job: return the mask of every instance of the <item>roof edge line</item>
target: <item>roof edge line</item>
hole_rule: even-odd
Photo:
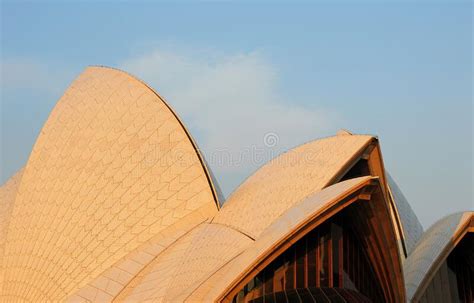
[[[474,216],[474,212],[469,211],[467,212],[461,212],[462,214],[460,220],[461,221],[466,213],[470,213],[471,218],[467,219],[462,225],[457,228],[449,241],[429,268],[410,299],[413,300],[417,298],[425,291],[433,277],[439,269],[442,264],[448,257],[450,253],[454,250],[456,246],[459,242],[469,231],[470,223]]]
[[[121,297],[122,293],[124,293],[129,285],[143,272],[147,269],[150,264],[159,258],[162,254],[170,249],[181,239],[185,236],[189,234],[193,231],[199,226],[206,223],[207,218],[203,220],[203,221],[197,224],[184,233],[173,241],[166,247],[151,259],[150,261],[143,265],[143,266],[126,284],[125,283],[121,289],[113,299],[112,302],[116,301],[116,299]],[[120,259],[120,260],[115,263],[119,263],[122,259]]]
[[[334,175],[331,179],[324,184],[323,189],[334,184],[338,183],[345,173],[350,170],[350,169],[362,156],[365,151],[369,148],[371,144],[375,143],[378,144],[378,140],[375,136],[369,135],[372,138],[367,142],[354,153],[340,168]]]
[[[256,239],[247,233],[239,229],[234,227],[234,226],[227,225],[225,224],[212,221],[211,221],[207,224],[212,224],[226,227],[227,228],[231,229],[245,236],[251,240],[254,241],[256,241]]]
[[[309,217],[303,222],[294,227],[291,231],[285,234],[279,241],[274,243],[272,252],[267,250],[263,252],[248,266],[241,271],[240,275],[233,280],[225,289],[216,296],[218,303],[224,300],[240,282],[250,275],[255,268],[259,268],[264,261],[273,254],[275,250],[281,249],[287,241],[295,237],[304,230],[306,226],[318,220],[318,218],[328,212],[330,213],[335,205],[347,198],[352,194],[363,188],[373,182],[377,182],[381,187],[379,177],[375,176],[363,176],[359,183],[341,193],[329,201],[327,201],[325,206],[316,213]],[[303,199],[298,203],[294,205],[296,206],[315,195],[319,194],[320,192],[315,193]],[[274,221],[267,229],[278,221],[284,214]],[[324,220],[318,223],[315,228],[327,220]],[[345,204],[343,208],[348,207]],[[353,204],[352,202],[347,205]]]
[[[97,68],[114,70],[122,73],[128,76],[137,81],[143,85],[159,98],[170,111],[176,119],[183,129],[186,135],[190,141],[195,151],[202,166],[209,184],[210,185],[214,200],[218,210],[220,210],[221,206],[219,196],[216,187],[218,185],[213,182],[210,171],[206,164],[206,162],[196,142],[193,138],[189,131],[181,119],[178,115],[163,97],[154,89],[144,81],[141,79],[128,72],[118,68],[102,65],[88,65],[86,69],[89,68]],[[224,201],[221,202],[224,203]]]
[[[273,161],[287,153],[291,152],[294,150],[307,144],[331,138],[336,138],[339,136],[337,135],[332,135],[314,139],[310,140],[294,146],[282,152],[255,169],[233,189],[228,196],[227,200],[242,186],[261,169]],[[353,134],[350,136],[366,136],[372,138],[366,144],[354,153],[354,154],[347,162],[342,165],[343,169],[337,171],[335,175],[331,179],[328,183],[324,184],[322,188],[323,189],[327,187],[336,183],[338,183],[334,181],[341,178],[342,173],[341,173],[348,164],[353,162],[360,157],[365,150],[374,140],[378,140],[376,136],[369,134]],[[358,155],[355,158],[354,155]],[[349,167],[347,170],[351,168]]]

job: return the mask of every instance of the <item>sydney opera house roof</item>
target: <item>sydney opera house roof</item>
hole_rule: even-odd
[[[445,217],[425,232],[396,182],[385,170],[378,138],[341,131],[337,135],[301,145],[271,160],[247,179],[225,201],[216,180],[191,135],[177,115],[159,95],[144,83],[119,70],[102,67],[88,67],[70,86],[59,101],[42,129],[25,166],[0,188],[0,302],[7,302],[389,302],[472,302],[474,277],[474,217],[471,211]]]

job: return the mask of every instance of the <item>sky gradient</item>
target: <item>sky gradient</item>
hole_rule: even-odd
[[[374,1],[339,1],[334,4],[323,2],[292,4],[262,2],[258,4],[236,3],[153,4],[149,2],[134,3],[50,2],[1,2],[1,184],[24,165],[39,133],[51,110],[71,81],[88,65],[103,65],[121,68],[144,80],[159,92],[183,119],[206,156],[225,194],[229,195],[246,177],[263,164],[262,160],[250,159],[244,155],[264,149],[264,161],[287,149],[317,138],[335,134],[338,129],[345,128],[354,132],[379,136],[386,167],[403,191],[425,228],[444,215],[457,211],[473,209],[472,42],[472,5],[470,1],[463,2],[395,1],[379,3]],[[277,135],[277,144],[266,150],[264,139],[267,134]],[[213,161],[215,153],[223,154],[242,161]]]

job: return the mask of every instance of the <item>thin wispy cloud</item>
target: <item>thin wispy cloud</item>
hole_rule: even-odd
[[[279,153],[290,148],[334,131],[337,127],[340,117],[334,110],[315,106],[297,105],[312,103],[288,99],[285,95],[284,83],[279,82],[278,69],[260,52],[255,52],[227,55],[192,56],[185,52],[169,51],[159,49],[137,57],[131,58],[123,62],[120,67],[144,80],[159,92],[183,119],[197,140],[200,147],[204,152],[211,168],[221,181],[224,193],[229,193],[244,177]]]
[[[71,76],[64,76],[71,74],[64,69],[64,67],[55,67],[47,64],[41,61],[29,58],[16,57],[18,58],[2,58],[0,66],[1,72],[1,84],[2,90],[12,91],[17,90],[24,90],[33,91],[37,93],[60,94],[70,80]]]

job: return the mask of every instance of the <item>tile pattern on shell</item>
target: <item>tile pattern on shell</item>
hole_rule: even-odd
[[[423,235],[415,248],[405,261],[403,265],[405,279],[406,293],[408,302],[411,302],[412,299],[423,280],[432,267],[436,266],[435,261],[441,262],[443,260],[437,260],[444,249],[448,245],[459,228],[470,219],[473,213],[471,212],[462,213],[463,212],[450,215],[441,219],[431,226]]]
[[[182,302],[188,299],[189,294],[215,272],[236,256],[253,241],[241,233],[230,228],[222,225],[204,223],[199,226],[173,244],[135,278],[118,298],[117,301],[132,302]]]
[[[192,213],[168,227],[129,254],[122,258],[116,263],[75,293],[67,298],[67,302],[73,302],[77,303],[82,302],[102,302],[100,303],[112,302],[129,283],[151,262],[160,255],[163,251],[196,226],[201,222],[203,215],[208,213],[208,209],[203,209],[202,214],[197,211]],[[190,229],[189,222],[199,222]]]
[[[22,178],[22,183],[11,218],[5,250],[4,262],[9,265],[4,269],[5,280],[0,300],[53,301],[62,300],[164,229],[193,212],[207,207],[206,217],[212,217],[217,208],[211,185],[195,148],[185,130],[163,100],[145,85],[129,75],[114,69],[89,67],[73,82],[51,113],[34,147]],[[190,226],[197,222],[189,222]]]
[[[0,188],[0,293],[2,293],[3,277],[5,264],[3,264],[3,256],[4,248],[6,241],[7,232],[15,200],[19,186],[20,185],[23,172],[23,167],[3,185]]]
[[[239,255],[235,258],[229,261],[226,266],[216,272],[193,292],[190,298],[190,302],[214,302],[223,291],[235,280],[242,276],[243,272],[255,266],[255,262],[261,258],[262,256],[271,252],[275,245],[294,232],[297,227],[302,225],[309,220],[334,203],[339,201],[347,194],[356,190],[369,183],[372,177],[360,177],[340,182],[328,187],[296,204],[290,209],[283,214],[261,233],[255,241],[250,243],[248,247]]]
[[[119,301],[169,301],[196,300],[192,297],[186,297],[194,290],[191,286],[196,285],[196,287],[205,282],[204,276],[210,276],[221,266],[232,260],[234,256],[241,253],[247,246],[241,243],[240,250],[231,250],[226,254],[219,251],[220,244],[227,239],[233,239],[236,235],[250,244],[252,240],[240,233],[240,229],[233,229],[235,217],[227,217],[227,221],[220,217],[227,210],[225,205],[212,221],[216,224],[211,224],[199,229],[203,231],[210,228],[219,230],[221,234],[210,236],[211,232],[206,233],[193,231],[194,243],[189,243],[189,248],[185,245],[191,236],[179,240],[177,246],[163,253],[154,263],[147,266],[148,273],[141,273],[123,292],[119,297]],[[304,197],[318,191],[359,151],[363,150],[373,138],[369,136],[338,136],[312,142],[289,152],[282,158],[278,158],[262,169],[264,173],[275,174],[285,181],[289,186],[280,183],[274,184],[272,180],[257,178],[260,186],[279,192],[266,199],[267,207],[270,213],[259,213],[264,219],[253,216],[246,221],[259,220],[259,228],[265,228],[298,201],[297,197]],[[242,200],[236,201],[236,206],[254,206],[257,212],[262,210],[258,208],[260,200],[256,199],[254,204],[241,204]],[[273,198],[273,205],[276,209],[283,195],[278,196],[284,189],[284,203],[276,211],[270,207]],[[199,268],[199,274],[188,272],[190,268]],[[269,172],[265,172],[269,165],[273,167]],[[197,237],[204,237],[203,242]],[[213,250],[211,242],[215,242]],[[259,170],[255,175],[261,175]],[[279,189],[278,184],[284,187]]]
[[[213,222],[231,226],[255,238],[278,217],[296,203],[324,188],[351,159],[356,154],[368,145],[374,137],[361,135],[347,135],[330,137],[308,143],[295,148],[272,160],[266,164],[250,177],[233,193],[213,220]]]
[[[421,224],[413,210],[402,192],[390,174],[386,173],[388,185],[392,194],[399,215],[403,230],[404,235],[403,235],[408,255],[412,252],[423,233],[423,228]]]

